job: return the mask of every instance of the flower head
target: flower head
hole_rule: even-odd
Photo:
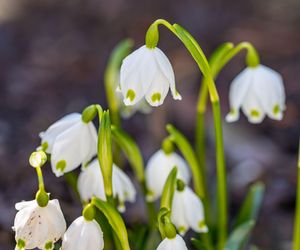
[[[88,221],[82,216],[76,219],[69,227],[63,237],[62,246],[62,250],[102,250],[104,247],[103,233],[98,223],[94,220]]]
[[[71,171],[78,167],[78,166],[87,162],[97,153],[97,134],[96,129],[92,122],[86,123],[82,121],[81,114],[76,113],[72,113],[59,120],[49,127],[46,131],[41,133],[40,135],[43,147],[46,147],[46,152],[51,154],[51,161],[52,169],[56,176],[60,176],[67,172]]]
[[[183,239],[180,235],[176,235],[175,238],[170,239],[166,237],[159,245],[157,248],[157,250],[186,250],[188,249]]]
[[[150,201],[154,201],[162,194],[163,188],[168,176],[173,168],[176,166],[178,170],[177,178],[182,180],[187,184],[190,180],[190,174],[187,163],[179,155],[174,152],[167,154],[162,150],[159,150],[150,158],[148,162],[146,167],[145,174],[148,191],[147,199]]]
[[[249,122],[254,123],[260,123],[267,114],[271,118],[277,120],[281,120],[283,116],[283,112],[285,109],[285,95],[282,77],[279,73],[263,65],[259,65],[255,67],[249,67],[242,71],[233,81],[230,87],[229,99],[231,110],[225,119],[229,122],[233,122],[239,120],[239,111],[240,107],[248,118]]]
[[[171,213],[171,220],[177,228],[180,234],[184,235],[187,230],[191,228],[195,231],[200,233],[204,233],[208,231],[208,229],[205,223],[203,206],[201,201],[198,197],[189,187],[185,186],[182,190],[176,190],[174,194]]]
[[[103,178],[97,158],[85,168],[83,170],[80,174],[78,180],[78,189],[82,200],[87,201],[94,196],[106,201]],[[113,185],[113,194],[118,200],[118,208],[122,213],[125,209],[124,205],[125,201],[133,202],[135,201],[136,193],[135,187],[127,175],[118,167],[114,163],[113,168],[113,175],[112,179]]]
[[[125,105],[134,105],[140,101],[144,96],[150,105],[154,106],[158,106],[162,104],[170,88],[174,99],[178,100],[182,99],[180,95],[176,90],[174,73],[170,62],[163,52],[158,48],[147,48],[146,46],[142,46],[124,59],[121,67],[120,80],[120,88],[124,98]]]
[[[15,206],[18,211],[15,218],[14,223],[15,239],[17,243],[16,249],[22,250],[23,249],[31,249],[36,248],[49,250],[54,248],[54,243],[59,240],[62,236],[66,229],[66,223],[60,207],[58,200],[50,200],[46,207],[40,207],[36,201],[37,200],[32,201],[26,201],[17,203]]]

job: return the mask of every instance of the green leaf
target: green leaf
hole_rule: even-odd
[[[184,44],[191,54],[192,56],[195,60],[203,73],[206,77],[210,75],[210,68],[207,60],[201,48],[194,38],[193,38],[189,32],[179,25],[177,24],[172,25],[175,29],[176,33],[179,38]]]
[[[265,189],[263,184],[261,183],[256,183],[251,186],[249,191],[243,203],[235,222],[234,227],[237,227],[246,222],[250,220],[256,221],[260,207],[261,207],[263,199]]]
[[[249,221],[244,223],[237,227],[230,235],[227,241],[225,248],[225,250],[238,250],[242,249],[252,230],[255,224],[256,223],[252,220]]]
[[[174,167],[168,176],[168,177],[164,185],[164,186],[161,198],[161,203],[160,207],[162,208],[166,208],[170,211],[171,211],[173,198],[176,187],[176,184],[177,168],[175,165]]]
[[[130,52],[133,45],[133,41],[129,39],[125,39],[116,45],[111,54],[104,74],[104,78],[105,88],[107,99],[111,117],[112,123],[118,126],[120,125],[119,108],[119,99],[116,94],[116,89],[118,85],[120,71],[120,67],[123,60]]]
[[[190,167],[192,172],[195,191],[201,198],[205,198],[205,193],[203,174],[200,169],[197,159],[192,147],[189,143],[186,137],[181,133],[173,126],[171,124],[167,125],[167,129],[170,134],[171,138],[173,141],[177,146],[188,163]]]
[[[104,111],[102,115],[102,118],[100,124],[98,139],[98,159],[103,177],[105,190],[105,193],[107,197],[112,197],[113,194],[112,189],[112,168],[113,164],[111,134],[111,126],[109,114],[109,111]]]
[[[138,146],[137,145],[133,139],[124,131],[120,128],[115,127],[117,126],[112,126],[111,130],[113,138],[117,144],[121,147],[125,154],[138,180],[142,183],[144,182],[144,165],[142,156]]]
[[[115,208],[107,202],[103,201],[98,198],[94,197],[93,199],[92,197],[92,204],[102,212],[107,219],[109,223],[116,235],[123,250],[130,250],[130,246],[129,246],[127,230],[123,220],[121,216]]]

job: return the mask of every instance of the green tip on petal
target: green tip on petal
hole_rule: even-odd
[[[153,103],[158,102],[161,100],[161,94],[159,93],[154,93],[153,95],[152,93],[151,99]]]
[[[198,224],[200,229],[205,229],[206,227],[206,225],[204,221],[200,221],[199,224]]]
[[[177,191],[182,192],[185,188],[185,184],[182,180],[178,179],[177,180],[177,184],[176,182],[177,187]]]
[[[260,116],[260,112],[254,109],[252,110],[251,110],[250,114],[251,116],[256,118]]]
[[[186,232],[186,228],[184,226],[180,226],[178,227],[178,231],[180,234],[184,234]]]
[[[17,248],[21,250],[25,248],[26,244],[24,240],[20,239],[18,239],[17,244]]]
[[[128,99],[132,102],[135,98],[136,94],[135,94],[134,90],[130,89],[127,91],[126,98]]]
[[[48,241],[45,245],[45,250],[52,250],[53,248],[53,243],[51,240],[49,243]]]
[[[57,162],[56,167],[57,170],[61,172],[64,172],[64,170],[66,167],[66,161],[64,160],[60,160],[62,161]]]
[[[229,115],[230,114],[231,115],[235,115],[237,111],[235,110],[237,109],[232,109],[234,108],[230,109]]]
[[[278,115],[280,112],[280,108],[278,104],[277,104],[273,107],[273,111],[274,115]]]

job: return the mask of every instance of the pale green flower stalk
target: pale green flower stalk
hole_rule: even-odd
[[[300,249],[300,140],[299,143],[299,150],[298,155],[297,174],[297,191],[296,206],[296,210],[295,217],[294,222],[295,220],[294,231],[293,250],[297,250]]]
[[[226,172],[223,141],[221,112],[220,107],[219,96],[214,81],[208,61],[199,45],[193,37],[187,31],[177,24],[172,25],[163,19],[159,19],[152,24],[148,30],[146,36],[146,47],[151,48],[156,47],[159,39],[158,26],[163,25],[176,35],[183,43],[190,53],[196,62],[200,70],[206,79],[206,82],[213,110],[213,114],[215,130],[216,150],[217,178],[217,202],[218,212],[217,216],[218,220],[218,249],[223,249],[226,242],[228,221],[227,214],[227,195]]]

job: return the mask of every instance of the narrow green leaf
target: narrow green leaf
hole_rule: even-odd
[[[255,224],[256,223],[252,220],[249,221],[244,223],[237,227],[230,235],[227,241],[225,248],[225,250],[238,250],[242,249],[252,230]]]
[[[125,39],[116,45],[111,54],[104,74],[104,80],[107,99],[112,123],[117,126],[120,126],[119,107],[119,99],[116,93],[116,89],[118,85],[120,71],[120,67],[123,60],[130,52],[133,45],[133,41],[129,39]]]
[[[98,139],[98,159],[101,170],[103,176],[105,191],[106,196],[108,197],[112,197],[113,193],[112,188],[112,167],[113,163],[112,154],[111,130],[111,125],[110,121],[109,112],[108,111],[104,111],[102,115],[102,118],[100,124]]]
[[[260,207],[261,207],[263,199],[265,189],[263,184],[261,183],[256,183],[251,186],[249,191],[245,199],[237,217],[235,222],[234,227],[237,227],[246,222],[250,220],[252,220],[256,221]]]
[[[203,173],[202,173],[198,164],[197,159],[192,147],[189,143],[185,136],[181,133],[173,126],[171,124],[167,125],[167,129],[170,134],[171,138],[177,146],[188,163],[190,167],[192,172],[195,191],[200,197],[200,198],[204,198],[206,193],[204,185]]]
[[[129,246],[127,230],[123,220],[121,216],[118,212],[113,206],[106,202],[101,200],[98,198],[94,197],[92,200],[92,204],[104,214],[113,230],[118,238],[120,244],[123,250],[130,250],[130,246]]]
[[[115,127],[117,126],[112,126],[111,129],[112,134],[113,138],[117,144],[121,147],[125,154],[138,180],[142,183],[144,182],[144,165],[142,156],[138,146],[137,145],[133,139],[124,131],[120,128]]]
[[[176,33],[180,39],[184,44],[191,54],[192,56],[198,64],[198,65],[205,76],[209,76],[210,74],[210,68],[206,58],[200,46],[199,45],[191,35],[189,32],[179,25],[174,23],[173,27],[175,28],[176,32]]]
[[[168,176],[164,186],[161,198],[161,203],[160,207],[162,208],[166,208],[170,211],[171,211],[173,198],[176,187],[176,183],[177,169],[175,165],[174,167]]]

